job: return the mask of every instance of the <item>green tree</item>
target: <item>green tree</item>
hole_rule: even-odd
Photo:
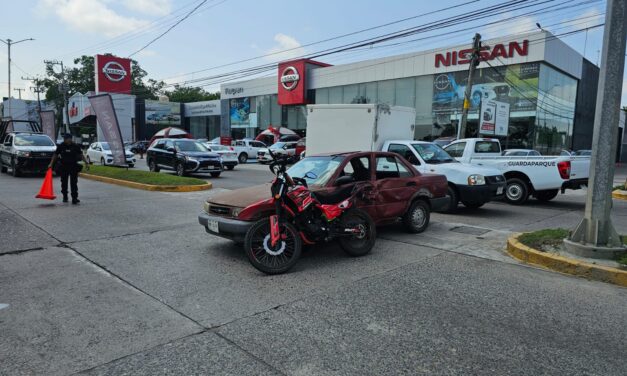
[[[220,92],[212,93],[208,92],[201,88],[197,87],[191,87],[175,85],[174,90],[165,92],[171,102],[185,103],[220,99]]]

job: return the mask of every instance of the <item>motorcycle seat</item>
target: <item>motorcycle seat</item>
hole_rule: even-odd
[[[322,204],[326,205],[330,205],[337,204],[350,197],[353,189],[353,184],[348,184],[335,189],[331,191],[319,191],[313,192],[314,197]]]

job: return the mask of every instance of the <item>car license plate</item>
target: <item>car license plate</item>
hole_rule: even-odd
[[[496,194],[499,195],[503,194],[504,188],[505,187],[498,187],[497,190]]]
[[[209,220],[208,223],[208,229],[213,232],[218,233],[219,233],[219,228],[218,221],[213,220]]]

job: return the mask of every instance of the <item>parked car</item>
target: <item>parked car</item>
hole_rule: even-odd
[[[134,154],[139,154],[141,149],[145,153],[151,143],[147,140],[142,140],[144,141],[137,141],[132,143],[127,146],[127,149],[131,151]]]
[[[442,175],[432,174],[421,174],[407,161],[396,153],[378,152],[348,152],[335,154],[325,154],[307,157],[292,166],[287,172],[291,177],[304,179],[318,201],[325,203],[336,203],[349,196],[356,184],[366,184],[365,192],[357,201],[357,207],[366,211],[378,225],[396,222],[400,218],[408,229],[419,229],[428,225],[431,210],[440,210],[448,204],[446,193],[448,187],[446,178]],[[269,216],[276,212],[273,200],[269,195],[269,184],[264,184],[225,192],[214,195],[205,202],[203,211],[199,216],[199,222],[209,233],[243,243],[246,232],[258,220]]]
[[[504,156],[523,156],[528,157],[541,156],[541,155],[538,151],[530,149],[507,149],[502,152],[503,157]]]
[[[248,159],[256,158],[259,150],[267,147],[263,142],[254,140],[242,139],[244,140],[235,140],[232,144],[238,156],[239,163],[246,163]]]
[[[51,160],[56,147],[55,143],[46,135],[38,133],[26,132],[9,132],[5,136],[0,145],[0,172],[7,173],[10,167],[13,176],[18,177],[24,172],[42,173],[46,171]]]
[[[297,141],[291,141],[289,142],[278,142],[272,145],[268,148],[261,148],[257,153],[257,161],[262,164],[270,163],[273,159],[267,149],[271,149],[274,154],[279,154],[286,155],[290,157],[296,157],[296,149]]]
[[[113,157],[110,146],[107,142],[95,142],[90,145],[86,153],[86,157],[87,163],[91,164],[95,163],[99,163],[104,166],[113,164]],[[126,149],[125,150],[125,156],[126,162],[130,168],[134,167],[136,160],[133,153]]]
[[[575,157],[576,156],[591,156],[592,152],[592,150],[578,150],[574,152]]]
[[[229,170],[233,170],[238,164],[238,159],[237,154],[232,147],[216,144],[202,143],[209,150],[207,151],[213,152],[217,154],[222,158],[222,162],[223,166]]]
[[[197,141],[189,139],[174,139],[166,138],[155,140],[149,149],[148,148],[146,159],[151,172],[159,172],[161,168],[175,171],[178,176],[183,176],[187,174],[196,173],[209,172],[212,177],[219,177],[223,169],[222,159],[218,154],[208,151],[206,147],[201,143]]]

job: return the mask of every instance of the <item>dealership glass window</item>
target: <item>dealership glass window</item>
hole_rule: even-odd
[[[318,104],[328,104],[329,102],[329,90],[330,89],[326,88],[315,89],[315,103]]]
[[[411,77],[412,78],[404,78],[395,80],[395,105],[409,107],[413,107],[415,103],[415,78]]]
[[[270,96],[271,116],[271,124],[276,125],[277,125],[281,124],[282,114],[282,109],[280,105],[278,103],[278,95],[274,94]]]
[[[432,105],[433,91],[433,75],[427,75],[425,76],[420,76],[415,78],[415,94],[416,124],[415,134],[414,138],[418,140],[431,140],[431,131],[433,123]]]
[[[296,132],[303,135],[307,125],[306,118],[306,106],[284,106],[287,118],[283,125],[287,126],[289,129],[296,130],[301,130],[301,132]]]
[[[377,103],[378,99],[377,94],[377,82],[367,82],[369,83],[360,84],[359,87],[360,103]]]
[[[347,85],[343,87],[343,99],[342,103],[347,104],[355,103],[359,103],[359,85],[355,84],[353,85]]]
[[[343,90],[342,86],[338,86],[336,87],[332,87],[328,88],[329,92],[329,102],[327,103],[334,104],[340,104],[342,103],[343,95]]]
[[[386,80],[378,82],[378,86],[377,95],[378,99],[377,102],[387,104],[393,106],[395,103],[395,80]]]

